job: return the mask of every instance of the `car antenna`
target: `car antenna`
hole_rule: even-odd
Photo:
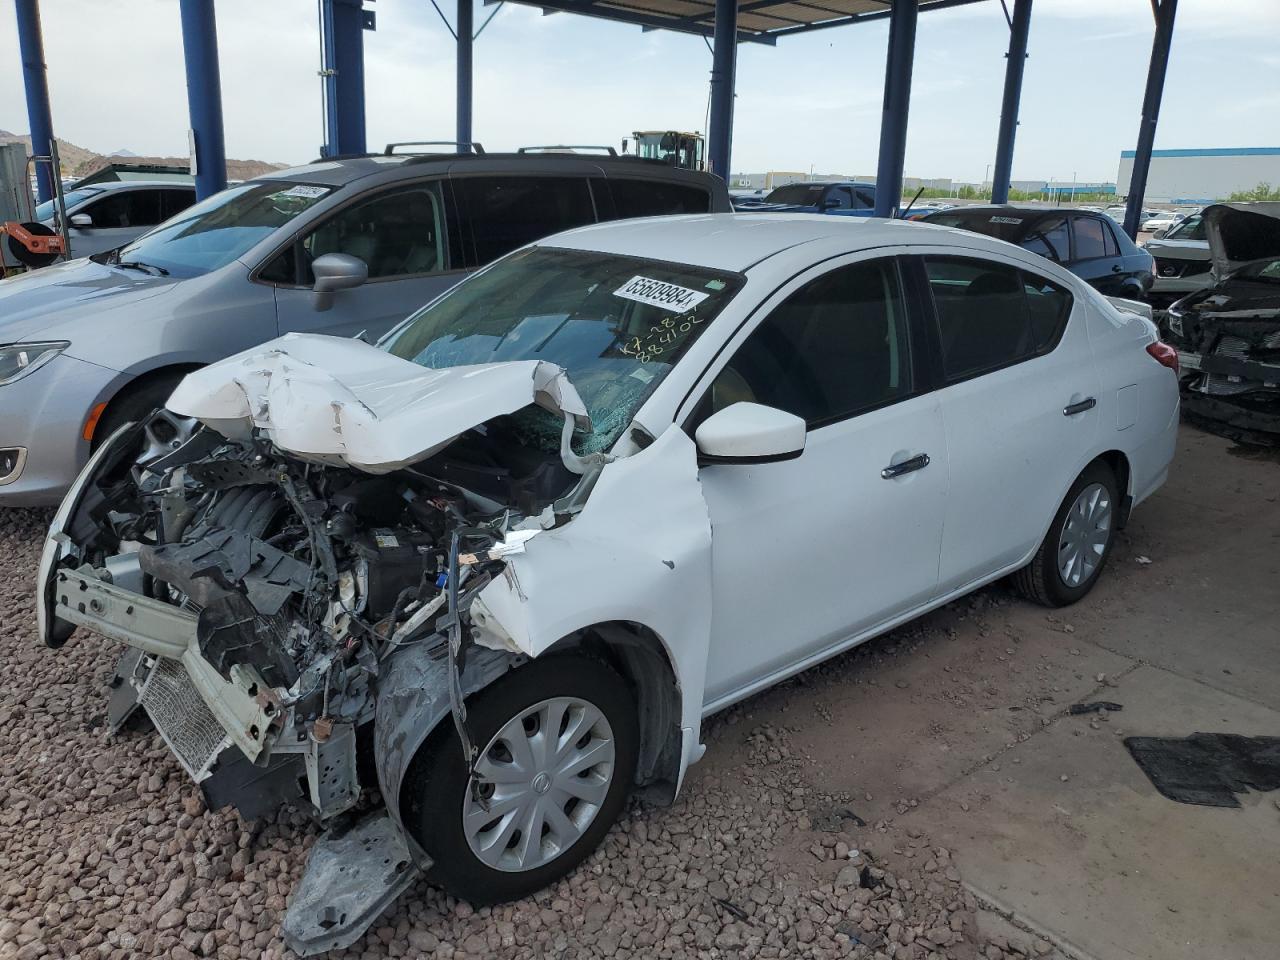
[[[902,210],[898,218],[905,219],[909,212],[921,195],[924,189],[923,185],[916,193],[905,209]]]

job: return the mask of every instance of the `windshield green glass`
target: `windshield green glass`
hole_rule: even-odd
[[[88,187],[68,191],[64,193],[64,203],[69,216],[75,207],[89,198],[104,192],[98,188]],[[56,199],[51,199],[37,205],[34,212],[34,220],[39,221],[51,220],[55,216],[56,208]]]
[[[1202,217],[1199,213],[1188,217],[1168,232],[1164,239],[1189,240],[1206,240],[1206,232]]]
[[[121,249],[113,258],[117,262],[133,262],[159,268],[176,277],[187,278],[201,275],[226,265],[332,192],[332,187],[297,183],[289,181],[248,182],[228,188],[194,205]]]
[[[574,447],[584,454],[608,449],[631,421],[637,409],[742,285],[740,274],[604,253],[531,247],[515,253],[461,284],[404,322],[381,344],[393,354],[431,368],[533,359],[549,361],[565,368],[591,415],[592,431],[575,437]],[[559,425],[553,422],[531,428],[530,444],[555,450]]]

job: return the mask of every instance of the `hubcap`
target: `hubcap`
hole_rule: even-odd
[[[557,697],[538,702],[510,719],[495,735],[478,758],[472,782],[464,797],[462,811],[464,834],[473,853],[489,867],[508,872],[528,871],[543,866],[571,847],[591,824],[607,796],[614,773],[615,746],[611,727],[602,712],[591,703],[577,698]]]
[[[1107,546],[1111,532],[1112,506],[1108,491],[1102,484],[1094,483],[1083,489],[1070,507],[1060,537],[1058,548],[1058,571],[1063,583],[1070,587],[1077,587],[1089,580],[1097,570]]]

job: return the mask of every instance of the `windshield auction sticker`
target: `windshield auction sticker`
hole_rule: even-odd
[[[709,294],[697,291],[674,284],[640,276],[635,276],[613,292],[616,296],[681,314],[687,313],[708,298]]]

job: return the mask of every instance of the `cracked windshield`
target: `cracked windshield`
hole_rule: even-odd
[[[564,366],[590,413],[593,430],[576,435],[574,445],[581,454],[608,450],[671,367],[738,290],[742,281],[738,274],[637,258],[578,251],[535,248],[512,255],[413,316],[384,343],[392,354],[432,368],[521,360],[543,360]],[[561,423],[540,409],[531,407],[518,417],[531,445],[556,450]]]

